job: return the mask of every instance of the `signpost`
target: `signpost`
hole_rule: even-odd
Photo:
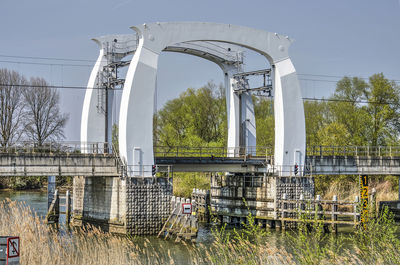
[[[19,237],[1,236],[0,237],[0,265],[19,265],[20,255],[20,242]]]
[[[361,225],[365,230],[367,225],[368,219],[368,180],[369,180],[367,175],[361,175],[360,178],[360,196],[361,200],[360,219]]]
[[[182,206],[182,213],[185,214],[192,214],[192,204],[190,203],[183,203]]]

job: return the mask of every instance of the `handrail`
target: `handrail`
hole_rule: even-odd
[[[40,145],[36,142],[22,141],[3,146],[0,146],[0,153],[51,153],[49,154],[57,153],[72,153],[95,154],[112,154],[112,147],[106,142],[83,142],[77,141],[53,142],[45,142]]]
[[[223,146],[199,146],[195,147],[185,146],[154,146],[154,155],[157,157],[216,157],[251,157],[258,158],[262,157],[268,160],[273,159],[274,153],[274,147],[268,146],[229,147]],[[0,153],[83,153],[106,154],[112,154],[117,148],[111,144],[106,142],[91,142],[69,141],[63,141],[57,142],[53,141],[45,142],[40,145],[38,143],[29,141],[22,141],[9,144],[6,146],[0,146]],[[306,156],[339,156],[370,157],[400,157],[400,146],[321,146],[307,146],[306,151]]]

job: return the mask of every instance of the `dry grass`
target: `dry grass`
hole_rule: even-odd
[[[6,235],[21,236],[21,265],[52,264],[150,264],[219,264],[223,265],[248,264],[333,264],[387,264],[388,260],[392,264],[400,264],[399,252],[400,242],[395,233],[397,230],[392,223],[379,221],[372,223],[367,233],[359,232],[347,238],[355,247],[351,254],[348,249],[343,249],[340,238],[332,237],[334,244],[326,243],[322,236],[317,238],[315,233],[310,233],[305,230],[298,233],[291,237],[292,243],[299,251],[295,252],[295,257],[284,248],[271,245],[266,237],[260,237],[261,229],[255,223],[237,233],[235,238],[228,236],[224,230],[217,231],[213,243],[194,245],[190,244],[176,245],[188,254],[184,259],[173,253],[175,246],[160,243],[163,241],[151,242],[145,237],[140,244],[138,238],[130,239],[102,232],[95,228],[64,233],[54,229],[47,225],[25,204],[7,199],[0,202],[0,235]],[[315,251],[322,242],[325,246],[321,251]]]
[[[351,182],[347,181],[333,181],[329,187],[323,197],[327,200],[331,200],[334,194],[338,196],[339,200],[350,201],[354,201],[355,197],[359,196],[359,187],[358,183]],[[372,181],[369,188],[371,192],[374,187],[376,190],[376,198],[377,202],[381,201],[385,201],[398,200],[398,192],[393,190],[393,185],[389,180],[379,181],[380,182]]]
[[[23,203],[7,199],[0,202],[0,235],[20,236],[21,240],[21,265],[52,264],[94,264],[99,265],[108,264],[188,264],[187,260],[182,262],[182,258],[172,254],[165,244],[155,244],[146,239],[140,245],[136,240],[105,233],[93,227],[77,231],[61,232],[44,223],[32,210]],[[232,242],[226,244],[190,245],[181,246],[187,250],[190,265],[191,264],[293,264],[291,257],[285,250],[275,248],[266,243],[259,246],[244,241],[237,245]]]

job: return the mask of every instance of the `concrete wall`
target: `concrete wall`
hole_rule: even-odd
[[[314,175],[356,175],[360,174],[375,175],[400,175],[400,157],[392,156],[381,156],[379,157],[365,156],[307,156],[306,169],[307,173],[311,173]]]
[[[171,212],[170,207],[171,209],[172,185],[172,179],[164,178],[146,178],[142,179],[138,178],[127,178],[127,233],[133,235],[153,235],[159,233]]]
[[[88,223],[100,226],[103,230],[116,233],[136,235],[157,234],[170,214],[170,204],[172,193],[172,179],[158,178],[139,179],[135,178],[128,178],[123,180],[118,177],[74,177],[73,192],[73,220],[72,224],[79,226]]]
[[[248,214],[248,210],[250,210],[251,214],[257,218],[274,218],[274,205],[276,190],[275,177],[270,177],[262,175],[256,175],[236,174],[234,175],[213,175],[211,179],[211,207],[217,216],[224,216],[224,222],[233,223],[241,221],[236,218],[245,218]]]
[[[223,222],[232,223],[232,224],[244,221],[250,210],[251,214],[257,219],[269,219],[273,220],[278,218],[277,208],[281,199],[283,194],[287,193],[287,199],[299,199],[300,194],[304,194],[305,199],[309,199],[314,197],[314,182],[313,178],[301,177],[290,177],[268,176],[253,174],[236,174],[232,175],[216,175],[212,176],[211,185],[211,207],[216,215],[222,217]]]
[[[118,177],[84,177],[79,176],[74,177],[73,190],[73,224],[79,225],[86,223],[90,223],[101,226],[106,231],[120,233],[126,233],[126,214],[127,210],[126,205],[127,196],[126,187],[126,181],[122,180]]]
[[[0,176],[49,176],[53,175],[60,176],[75,176],[79,175],[94,176],[118,176],[118,168],[114,157],[109,154],[88,154],[72,153],[68,154],[34,153],[21,153],[23,154],[14,153],[10,154],[6,153],[0,153]]]

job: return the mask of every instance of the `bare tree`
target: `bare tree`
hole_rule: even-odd
[[[0,69],[0,142],[1,146],[6,146],[10,145],[13,141],[18,141],[22,134],[21,123],[23,115],[23,110],[24,106],[23,101],[23,97],[21,96],[22,86],[27,84],[26,80],[23,76],[16,72],[11,70],[5,69]]]
[[[49,88],[47,82],[42,78],[31,78],[30,83],[30,87],[23,90],[23,95],[25,103],[25,113],[24,122],[25,132],[28,138],[36,142],[40,147],[45,141],[54,140],[58,140],[65,137],[64,136],[63,130],[68,119],[68,115],[60,113],[59,104],[59,94],[56,90]]]

